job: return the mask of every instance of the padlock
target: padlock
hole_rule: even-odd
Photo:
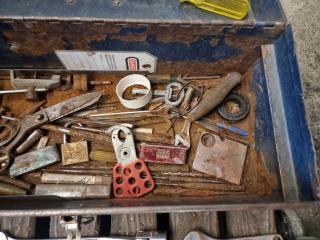
[[[61,150],[62,164],[63,166],[78,163],[85,162],[89,161],[88,144],[87,141],[80,141],[69,143],[68,142],[68,137],[65,133],[63,136],[63,144],[61,144]],[[72,125],[71,123],[66,123],[64,127],[68,127]]]

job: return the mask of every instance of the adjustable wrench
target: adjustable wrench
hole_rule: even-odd
[[[176,134],[175,137],[175,145],[179,145],[180,143],[184,146],[188,148],[190,148],[191,145],[190,134],[191,121],[190,121],[187,119],[185,119],[184,125],[182,130],[180,134]]]

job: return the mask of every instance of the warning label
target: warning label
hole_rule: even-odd
[[[153,56],[153,55],[146,52],[136,52],[100,51],[87,51],[65,50],[56,50],[56,54],[60,60],[67,70],[76,71],[113,71],[111,72],[120,71],[135,71],[148,72],[152,73],[156,71],[157,57]]]

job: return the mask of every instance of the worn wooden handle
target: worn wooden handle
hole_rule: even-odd
[[[112,162],[116,162],[116,157],[114,152],[112,151],[93,150],[92,150],[89,155],[89,157],[91,160],[98,161]]]
[[[187,115],[187,118],[191,121],[196,121],[204,116],[210,112],[220,104],[232,89],[233,88],[241,82],[241,78],[242,78],[241,74],[237,72],[230,72],[225,78],[221,84],[216,87],[208,89],[203,96],[200,102],[196,108]]]

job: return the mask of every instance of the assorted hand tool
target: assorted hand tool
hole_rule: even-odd
[[[35,129],[49,122],[51,122],[80,110],[89,106],[97,102],[101,98],[102,94],[98,92],[93,92],[81,96],[75,97],[65,101],[41,110],[31,115],[28,115],[20,119],[15,120],[17,126],[13,127],[7,124],[0,124],[0,128],[1,127],[9,128],[11,133],[9,137],[5,140],[0,143],[0,146],[6,146],[0,150],[0,170],[3,171],[7,168],[10,163],[10,160],[14,154],[14,150],[17,145],[23,140],[30,131]]]
[[[206,91],[198,105],[192,111],[188,113],[187,117],[191,122],[198,120],[210,112],[218,106],[224,99],[228,94],[236,85],[240,84],[242,75],[237,72],[231,72],[225,77],[224,81],[215,88],[211,88]]]
[[[235,127],[234,122],[241,123],[247,120],[250,110],[248,97],[236,91],[241,83],[242,75],[236,72],[227,73],[225,77],[218,75],[207,76],[161,75],[147,75],[133,74],[118,78],[118,81],[106,79],[99,81],[90,75],[82,74],[69,75],[69,80],[73,79],[73,88],[62,88],[62,75],[55,74],[45,78],[17,78],[15,72],[10,72],[12,86],[20,90],[29,87],[51,90],[45,107],[25,113],[16,114],[8,109],[1,111],[0,128],[0,195],[53,195],[70,198],[122,198],[141,197],[145,195],[208,196],[236,194],[246,194],[246,187],[241,183],[248,145],[247,140],[250,132],[241,125]],[[91,84],[92,92],[79,94],[79,91],[88,92]],[[108,85],[103,90],[102,85]]]

